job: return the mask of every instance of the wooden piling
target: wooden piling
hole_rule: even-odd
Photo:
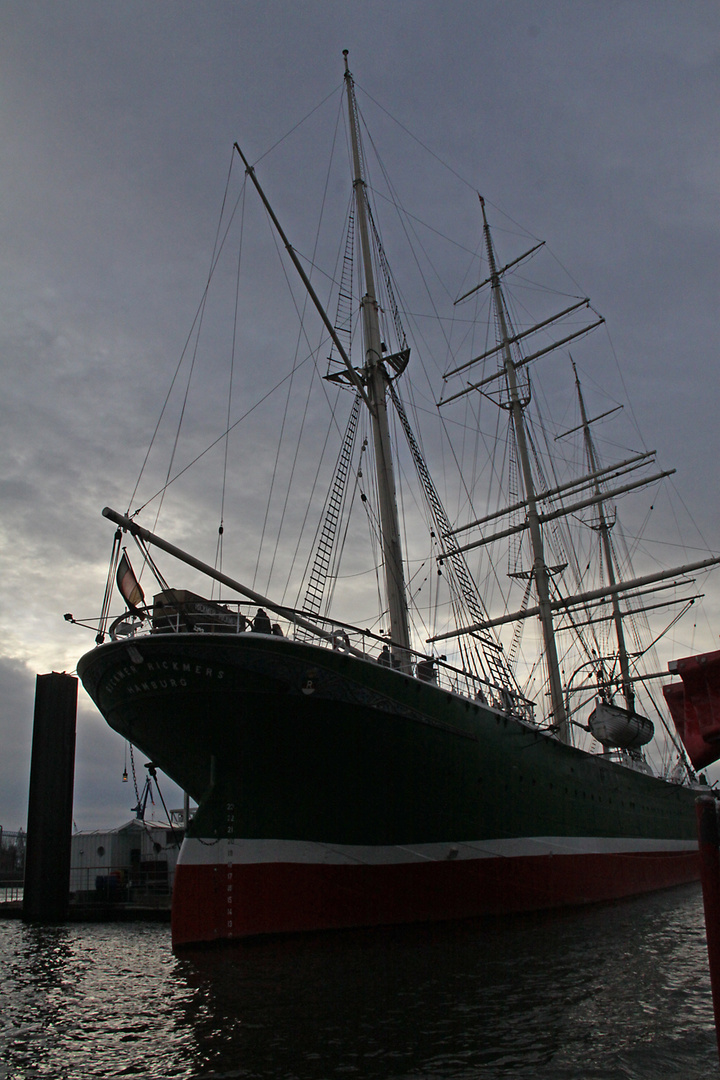
[[[23,920],[27,922],[64,922],[68,916],[78,680],[70,675],[53,673],[37,676],[28,806],[26,862],[23,905]]]
[[[703,795],[696,800],[696,807],[701,865],[701,875],[711,984],[718,1051],[720,1055],[720,830],[718,822],[718,801],[710,796]]]

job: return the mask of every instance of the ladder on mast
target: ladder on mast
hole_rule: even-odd
[[[320,615],[336,537],[357,428],[361,401],[360,395],[356,393],[335,469],[333,484],[328,496],[321,529],[318,537],[313,564],[308,580],[303,607],[303,612],[307,614]],[[312,636],[305,631],[300,631],[299,636],[306,638]]]
[[[396,392],[394,385],[390,384],[389,392],[406,437],[436,527],[443,541],[451,531],[451,525],[441,500],[430,475],[401,400]],[[472,634],[473,640],[482,647],[482,659],[487,668],[485,675],[491,683],[521,697],[510,667],[505,658],[501,644],[488,634]],[[477,622],[485,621],[487,616],[469,569],[462,554],[450,551],[443,556],[444,561],[449,564],[459,593],[473,620]]]

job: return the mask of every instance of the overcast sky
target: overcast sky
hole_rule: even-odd
[[[333,0],[160,2],[3,0],[0,4],[0,259],[1,446],[0,825],[10,830],[25,823],[35,673],[72,670],[93,636],[62,621],[64,611],[86,618],[98,613],[113,531],[99,514],[105,503],[124,509],[204,284],[232,144],[237,139],[254,162],[342,83],[342,50],[348,48],[362,103],[378,102],[450,166],[459,179],[453,199],[423,191],[423,214],[469,213],[471,188],[550,245],[608,320],[638,424],[664,466],[675,466],[677,491],[710,547],[718,535],[717,463],[720,458],[717,360],[720,104],[720,8],[715,0]],[[125,749],[80,692],[75,820],[81,829],[115,825],[129,818],[133,797],[121,780]],[[285,162],[297,160],[297,173],[276,175],[272,157],[260,167],[293,241],[303,227],[301,169],[313,170],[313,157],[289,142]],[[669,643],[677,655],[717,646],[720,582],[707,581],[705,613]],[[264,375],[245,372],[241,389],[252,398]],[[270,340],[273,319],[265,314],[258,350]]]

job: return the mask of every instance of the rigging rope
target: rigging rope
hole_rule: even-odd
[[[224,515],[227,480],[229,445],[229,437],[237,341],[237,331],[244,230],[246,185],[244,183],[241,192],[243,196],[237,262],[234,312],[226,419],[226,430],[223,463],[220,516],[215,568],[222,572],[222,564],[224,529]],[[218,599],[221,595],[221,585],[213,580],[211,599],[214,595],[216,586],[218,590]]]
[[[309,383],[298,438],[298,449],[293,456],[279,526],[276,532],[275,544],[267,578],[267,588],[269,588],[279,547],[292,484],[299,459],[299,447],[304,433],[315,376],[319,376],[316,358],[323,341],[322,335],[316,349],[312,350],[305,326],[305,317],[311,299],[306,291],[301,310],[298,309],[290,284],[285,263],[281,261],[287,285],[299,318],[299,326],[295,352],[296,359],[301,341],[305,340],[313,358],[313,374]],[[253,581],[255,583],[259,569],[264,537],[267,525],[287,419],[289,412],[293,379],[289,384],[271,484],[268,496]],[[312,255],[309,261],[312,270],[314,268],[329,185],[340,117],[342,113],[342,104],[340,102],[326,170],[325,183],[318,218]],[[272,229],[273,238],[277,251],[278,245],[276,231]]]
[[[122,531],[118,528],[114,536],[105,590],[96,639],[96,644],[104,642],[115,580],[120,558],[120,554],[122,539]]]
[[[241,192],[231,213],[222,241],[218,245],[218,239],[235,159],[235,154],[233,149],[231,157],[221,208],[208,278],[197,310],[193,320],[157,421],[134,487],[128,503],[128,516],[134,501],[167,408],[193,335],[204,310],[209,286],[225,243],[245,186],[244,180]],[[172,481],[167,481],[157,494],[163,495]],[[144,508],[151,500],[147,500],[140,509]],[[168,477],[172,467],[172,461],[168,470]],[[132,516],[136,516],[140,511],[136,510]]]
[[[437,530],[444,539],[452,530],[438,493],[433,483],[401,401],[392,381],[389,385],[389,392],[405,433],[422,487]],[[473,635],[474,650],[481,665],[480,669],[485,679],[514,693],[519,693],[518,686],[503,654],[500,642],[489,634]],[[461,602],[473,621],[486,621],[488,617],[463,555],[452,550],[444,557],[455,584],[455,598],[452,603]],[[478,645],[482,646],[482,655],[478,650]],[[461,649],[466,646],[461,642]]]

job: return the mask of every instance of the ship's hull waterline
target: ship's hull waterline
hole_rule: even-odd
[[[84,656],[77,667],[83,683],[110,725],[139,748],[198,802],[177,866],[173,904],[173,943],[179,945],[272,933],[467,917],[607,900],[694,880],[699,872],[692,791],[565,745],[529,725],[488,706],[365,659],[308,644],[260,634],[177,634],[156,634],[105,644]]]

